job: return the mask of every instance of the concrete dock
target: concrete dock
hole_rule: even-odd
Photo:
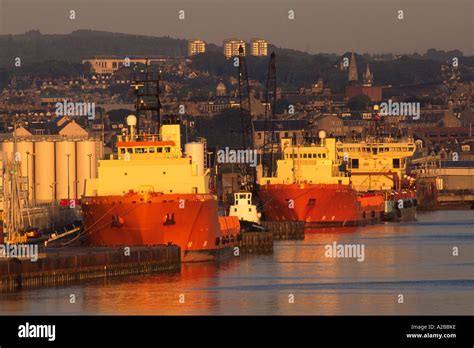
[[[95,278],[113,277],[158,272],[179,271],[181,266],[180,249],[177,245],[160,245],[147,247],[132,247],[128,249],[123,247],[111,248],[79,248],[53,249],[40,253],[38,260],[34,263],[30,260],[13,258],[7,259],[0,259],[0,291],[11,291],[46,286],[51,286]]]

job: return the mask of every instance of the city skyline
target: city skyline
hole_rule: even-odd
[[[343,53],[351,50],[360,53],[392,53],[397,54],[424,53],[429,47],[447,51],[459,49],[466,55],[473,55],[472,4],[469,0],[448,1],[442,0],[413,2],[396,0],[387,5],[373,0],[361,0],[355,3],[344,0],[329,1],[319,0],[313,3],[305,0],[292,2],[262,0],[255,3],[245,0],[235,3],[221,3],[215,0],[204,0],[193,3],[181,0],[172,2],[168,0],[157,1],[141,0],[133,2],[102,0],[89,7],[88,2],[77,0],[60,1],[54,0],[33,1],[27,0],[3,0],[0,4],[0,34],[18,34],[36,29],[45,34],[66,34],[78,29],[85,29],[151,36],[167,36],[186,40],[196,38],[221,46],[223,39],[237,37],[248,42],[255,37],[260,37],[277,46],[314,53]],[[70,10],[75,10],[75,19],[69,19]],[[398,19],[398,11],[403,11],[403,19]],[[289,19],[289,11],[293,11],[293,19]],[[163,24],[150,26],[150,23]],[[130,7],[137,10],[130,12]],[[109,15],[113,9],[114,16]]]

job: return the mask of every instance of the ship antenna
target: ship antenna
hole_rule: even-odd
[[[154,73],[149,70],[150,59],[146,57],[146,66],[144,71],[141,71],[141,78],[134,75],[134,85],[133,85],[136,96],[136,100],[135,105],[137,120],[136,132],[139,133],[139,124],[138,122],[140,111],[147,111],[152,112],[152,120],[154,128],[153,131],[159,132],[161,121],[161,115],[160,111],[161,107],[160,96],[160,89],[159,87],[161,70],[158,67],[157,77],[154,79]]]

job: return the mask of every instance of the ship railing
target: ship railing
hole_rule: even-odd
[[[117,137],[117,141],[120,142],[139,141],[160,141],[162,140],[160,135],[158,134],[153,134],[141,133],[143,134],[135,135],[136,136],[132,137],[129,135],[118,135]]]

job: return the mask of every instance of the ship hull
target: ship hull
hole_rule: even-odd
[[[357,226],[375,223],[380,221],[383,214],[384,207],[382,195],[359,195],[349,185],[333,184],[277,184],[273,185],[265,185],[260,188],[259,194],[264,206],[265,219],[269,221],[304,221],[307,228]]]
[[[140,194],[131,192],[123,196],[113,196],[83,197],[82,204],[87,243],[92,246],[134,246],[168,244],[175,244],[180,246],[182,255],[182,261],[186,262],[215,260],[230,254],[232,249],[238,242],[240,225],[230,217],[219,217],[217,202],[213,196],[208,194],[164,194],[156,193]]]

